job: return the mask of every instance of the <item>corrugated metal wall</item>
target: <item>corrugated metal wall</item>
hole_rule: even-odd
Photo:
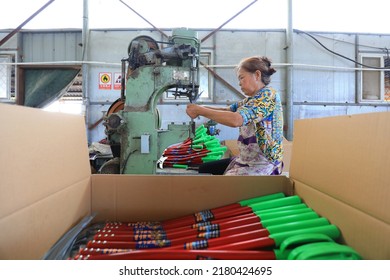
[[[59,31],[55,32],[43,31],[35,31],[33,32],[22,32],[22,54],[23,62],[43,62],[66,61],[81,61],[81,31]]]
[[[293,115],[294,119],[310,118],[383,111],[389,111],[389,103],[357,103],[358,79],[355,63],[347,60],[328,51],[307,34],[294,30],[294,46]],[[214,65],[212,69],[220,76],[238,90],[239,89],[233,66],[237,64],[242,58],[253,55],[264,55],[271,58],[278,72],[273,75],[271,85],[280,91],[284,103],[286,99],[286,67],[285,30],[220,30],[202,44],[202,50],[211,53]],[[132,39],[140,35],[150,36],[159,41],[166,40],[158,31],[146,30],[90,30],[88,57],[90,62],[88,79],[89,113],[90,124],[98,121],[111,103],[120,96],[119,90],[102,90],[98,88],[100,72],[120,72],[120,60],[127,56],[127,48]],[[68,60],[81,61],[81,32],[54,32],[22,32],[22,56],[24,62],[39,62]],[[330,50],[355,60],[361,52],[382,53],[390,46],[390,35],[380,34],[317,33],[312,35]],[[212,85],[213,103],[222,106],[242,98],[242,96],[234,92],[219,79],[215,78]],[[164,124],[174,121],[179,122],[188,121],[184,106],[165,102],[159,106]],[[104,129],[101,124],[91,131],[89,135],[90,141],[98,141],[105,137]],[[221,139],[232,139],[236,138],[236,130],[221,126]],[[199,39],[203,38],[214,30],[199,30]],[[201,123],[206,120],[196,120]]]

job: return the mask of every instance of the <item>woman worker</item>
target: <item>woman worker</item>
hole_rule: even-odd
[[[225,108],[219,108],[189,104],[187,106],[186,113],[192,118],[202,116],[224,125],[232,127],[239,127],[239,136],[238,141],[239,155],[236,157],[205,163],[199,167],[199,173],[210,173],[216,175],[277,175],[281,174],[283,166],[283,148],[282,144],[283,138],[283,111],[279,94],[276,90],[269,86],[270,78],[276,71],[271,65],[271,61],[266,57],[253,56],[242,60],[236,69],[240,88],[247,97],[244,99]]]

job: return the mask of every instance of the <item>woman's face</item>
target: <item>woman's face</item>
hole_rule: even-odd
[[[248,96],[253,96],[265,85],[262,85],[261,78],[261,73],[259,70],[254,73],[252,73],[248,72],[241,68],[240,70],[239,68],[238,75],[239,85],[243,93]]]

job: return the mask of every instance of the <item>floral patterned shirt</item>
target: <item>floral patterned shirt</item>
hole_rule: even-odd
[[[251,166],[264,164],[264,161],[268,161],[272,165],[277,166],[281,164],[283,159],[283,111],[279,94],[276,90],[270,87],[263,87],[257,94],[252,97],[248,97],[230,106],[231,111],[240,113],[243,118],[243,124],[240,128],[240,135],[238,139],[238,146],[240,151],[240,155],[235,161],[241,165]]]

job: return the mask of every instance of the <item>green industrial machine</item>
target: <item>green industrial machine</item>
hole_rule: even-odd
[[[170,145],[181,142],[195,134],[195,125],[192,120],[187,123],[175,124],[169,124],[167,129],[161,129],[161,118],[157,106],[158,101],[162,94],[170,92],[176,97],[187,96],[190,102],[197,100],[199,89],[199,63],[200,43],[196,32],[185,28],[173,29],[173,31],[167,42],[158,42],[168,46],[160,49],[157,42],[153,38],[146,36],[140,36],[133,39],[130,43],[128,49],[128,58],[122,60],[122,88],[121,97],[116,103],[122,103],[121,109],[106,115],[104,123],[106,134],[115,158],[102,166],[100,173],[140,174],[155,174],[157,167],[157,162],[166,148]]]

